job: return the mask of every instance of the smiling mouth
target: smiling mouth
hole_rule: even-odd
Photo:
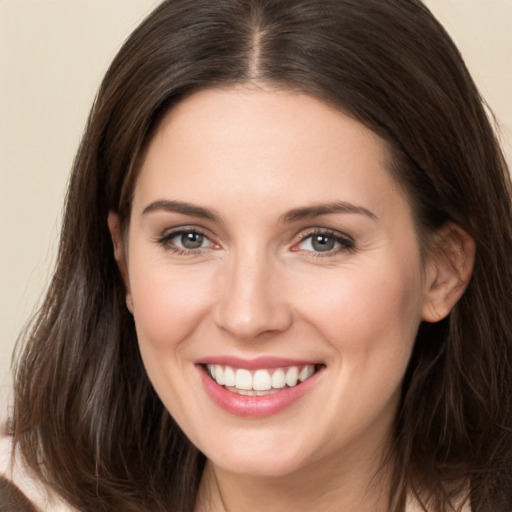
[[[320,365],[310,364],[298,366],[290,366],[267,369],[262,369],[250,370],[242,368],[235,368],[227,365],[213,364],[206,364],[204,366],[207,373],[217,384],[234,393],[247,396],[265,396],[292,388],[307,380],[317,372]]]

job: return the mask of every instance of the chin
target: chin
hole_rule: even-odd
[[[271,456],[262,457],[261,455],[250,458],[236,455],[226,460],[221,458],[217,460],[213,459],[210,461],[216,466],[227,472],[243,476],[255,478],[279,478],[288,476],[304,466],[305,461],[293,457],[287,458]]]
[[[308,465],[314,459],[313,454],[319,454],[319,450],[306,449],[303,443],[299,442],[297,430],[295,433],[286,432],[276,436],[267,436],[265,440],[260,436],[239,436],[230,436],[226,446],[218,446],[217,450],[211,443],[205,452],[206,457],[216,466],[227,472],[253,477],[266,477],[275,478],[287,476]]]

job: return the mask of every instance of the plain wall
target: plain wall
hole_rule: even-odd
[[[57,246],[60,219],[67,178],[94,95],[107,66],[124,40],[140,20],[157,4],[158,0],[0,0],[0,217],[0,381],[7,382],[10,357],[17,335],[37,303],[48,281]],[[438,16],[459,46],[476,81],[500,123],[508,161],[512,163],[512,0],[426,0],[427,4]]]

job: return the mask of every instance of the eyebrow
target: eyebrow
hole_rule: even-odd
[[[280,222],[285,223],[290,223],[313,218],[324,215],[340,213],[357,214],[364,215],[377,222],[378,218],[373,212],[363,207],[346,202],[338,202],[323,204],[315,204],[310,206],[293,209],[286,213],[280,218]]]
[[[377,216],[369,210],[363,207],[346,202],[335,202],[324,204],[315,204],[310,206],[297,208],[291,210],[283,215],[279,219],[279,223],[291,223],[324,215],[340,213],[357,214],[365,215],[373,220],[378,220]],[[216,222],[222,222],[220,216],[208,209],[185,202],[170,200],[157,200],[152,202],[144,208],[142,215],[161,210],[210,220]]]
[[[169,200],[156,200],[144,208],[142,215],[145,215],[152,212],[161,210],[171,212],[192,216],[218,222],[222,222],[219,216],[213,212],[205,208],[184,202]]]

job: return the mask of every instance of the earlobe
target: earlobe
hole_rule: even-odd
[[[447,316],[465,291],[469,283],[473,269],[475,257],[475,242],[465,231],[455,224],[447,223],[434,235],[433,249],[429,255],[426,268],[425,297],[422,312],[422,320],[429,322],[438,322]]]
[[[122,235],[119,214],[111,210],[108,215],[108,225],[113,245],[114,256],[123,281],[125,286],[126,294],[126,304],[129,311],[133,313],[133,306],[129,281],[128,276],[126,255],[125,246]]]

